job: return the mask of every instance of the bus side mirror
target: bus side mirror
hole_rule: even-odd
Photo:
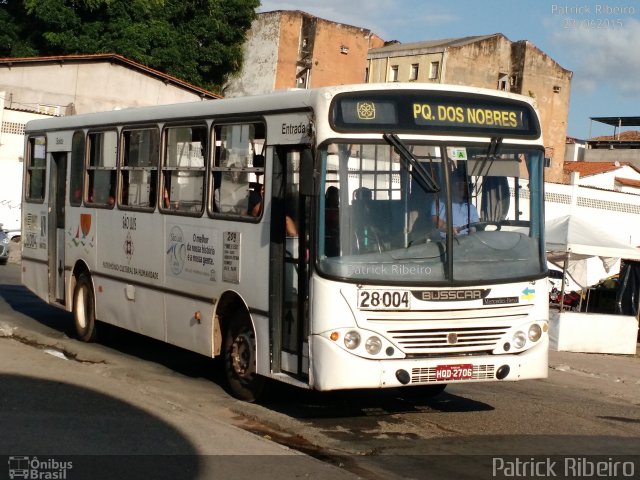
[[[314,196],[314,179],[315,175],[314,166],[314,161],[311,149],[306,148],[301,152],[300,163],[300,171],[299,190],[301,195],[308,196]]]

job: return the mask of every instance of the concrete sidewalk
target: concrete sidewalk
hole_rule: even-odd
[[[635,355],[620,355],[593,353],[585,353],[558,351],[550,350],[549,355],[549,364],[550,372],[556,372],[563,375],[569,388],[573,379],[578,380],[578,377],[588,377],[593,379],[591,385],[593,390],[609,396],[614,397],[640,405],[639,401],[640,397],[640,343]]]

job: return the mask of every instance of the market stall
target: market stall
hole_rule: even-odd
[[[565,216],[550,220],[545,224],[546,249],[551,260],[562,265],[564,274],[568,272],[584,286],[588,286],[588,259],[597,258],[605,272],[620,259],[640,260],[640,249],[624,244],[603,226],[590,224],[576,216]],[[566,312],[562,307],[564,302],[560,300],[560,310],[550,314],[550,330],[551,348],[558,350],[589,352],[635,354],[638,334],[638,315],[609,314],[584,312]],[[563,287],[561,295],[565,293]]]

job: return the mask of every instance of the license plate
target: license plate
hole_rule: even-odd
[[[473,370],[473,366],[470,364],[464,364],[460,365],[440,365],[436,367],[436,380],[439,381],[464,380],[472,378]]]

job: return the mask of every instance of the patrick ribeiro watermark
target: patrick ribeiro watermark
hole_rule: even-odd
[[[9,456],[8,461],[8,471],[10,479],[47,480],[64,480],[69,479],[68,472],[73,469],[73,462],[69,461],[61,461],[57,459],[49,457],[25,456]]]
[[[592,29],[596,30],[611,29],[619,29],[624,27],[628,19],[634,17],[640,10],[633,5],[629,4],[580,3],[575,4],[571,3],[563,4],[559,3],[555,3],[550,5],[550,13],[555,17],[561,18],[563,29]]]
[[[628,458],[575,456],[557,457],[553,456],[547,457],[492,457],[492,478],[531,478],[550,479],[554,478],[569,479],[615,479],[636,478],[637,464]]]

